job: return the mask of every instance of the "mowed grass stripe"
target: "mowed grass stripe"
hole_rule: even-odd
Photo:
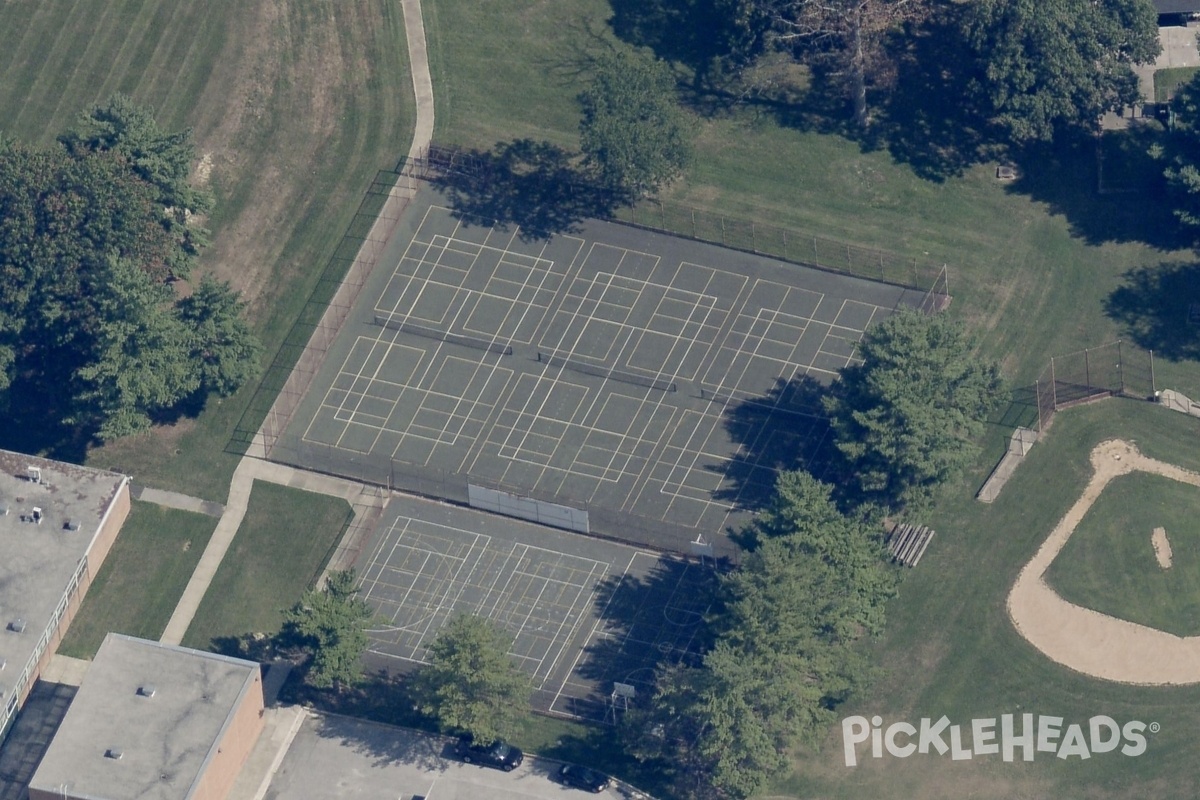
[[[134,94],[153,58],[155,53],[161,45],[168,22],[183,4],[173,5],[168,2],[162,2],[156,6],[146,20],[144,26],[135,32],[131,32],[131,37],[136,36],[135,45],[128,60],[125,64],[119,81],[111,90]]]
[[[4,74],[13,63],[21,44],[26,40],[30,33],[33,21],[39,14],[45,15],[50,12],[45,3],[21,3],[13,7],[7,19],[7,24],[0,27],[0,75]]]
[[[54,44],[67,28],[80,24],[75,14],[79,6],[85,4],[85,0],[76,0],[70,5],[56,3],[48,4],[50,13],[33,20],[27,35],[20,45],[12,66],[2,77],[1,85],[10,88],[5,97],[0,97],[0,102],[7,111],[6,124],[10,133],[40,142],[44,129],[39,125],[33,125],[34,136],[30,137],[20,120],[21,113],[32,97],[33,87],[44,70],[58,68],[47,55],[54,49]]]
[[[170,87],[158,105],[158,120],[165,128],[174,130],[189,127],[187,117],[194,107],[196,97],[201,94],[211,75],[211,67],[224,44],[231,16],[215,4],[206,5],[207,12],[196,31],[196,42],[187,55]]]
[[[87,24],[77,24],[74,16],[56,34],[52,45],[40,55],[46,64],[54,66],[50,69],[39,69],[33,80],[29,93],[17,116],[18,126],[23,119],[50,120],[49,108],[56,103],[58,95],[71,91],[75,85],[67,80],[77,69],[92,32],[92,28],[107,10],[107,4],[99,8],[93,7],[83,12],[87,19]]]
[[[111,69],[104,54],[111,52],[124,36],[120,15],[112,13],[116,4],[103,4],[104,11],[88,25],[79,27],[77,34],[67,45],[71,53],[78,53],[73,62],[69,59],[62,62],[63,67],[69,68],[69,74],[64,76],[60,69],[52,79],[49,71],[43,71],[34,85],[34,103],[26,106],[22,112],[31,114],[31,119],[46,120],[50,130],[61,130],[71,123],[81,110],[79,105],[80,95],[91,96],[97,83],[95,78]],[[50,80],[57,85],[47,88],[44,84]],[[78,47],[81,39],[87,44]]]
[[[171,21],[168,27],[169,35],[163,37],[154,52],[149,67],[141,77],[135,92],[155,108],[159,108],[171,93],[190,63],[194,63],[194,54],[203,38],[204,19],[214,11],[208,3],[193,4],[180,3],[175,6]]]
[[[192,25],[193,18],[202,15],[206,4],[176,3],[163,7],[170,12],[164,23],[158,24],[157,18],[154,30],[147,32],[155,38],[155,46],[142,51],[149,54],[145,63],[136,73],[137,79],[128,92],[142,98],[153,107],[157,107],[160,98],[154,95],[153,88],[165,71],[177,69],[181,65],[182,53],[194,39],[196,32]]]
[[[148,30],[159,12],[162,0],[143,0],[138,7],[137,13],[133,17],[126,35],[112,59],[113,67],[100,85],[98,96],[107,97],[120,89],[127,77],[129,70],[128,66],[133,60],[135,55],[143,45]]]

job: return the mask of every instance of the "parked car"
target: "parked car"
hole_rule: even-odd
[[[466,763],[477,763],[506,771],[510,771],[521,765],[523,761],[523,753],[520,749],[501,740],[495,741],[484,745],[476,744],[468,735],[460,738],[456,746],[456,753]]]
[[[583,789],[597,793],[604,791],[610,785],[611,781],[609,777],[603,774],[582,766],[567,764],[562,767],[559,772],[559,779],[565,785]]]

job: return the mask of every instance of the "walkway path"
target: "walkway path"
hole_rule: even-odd
[[[246,456],[239,464],[232,479],[226,507],[161,638],[162,643],[180,644],[200,604],[244,517],[254,481],[259,480],[345,499],[354,509],[354,521],[330,563],[328,569],[345,568],[353,562],[356,548],[377,520],[387,500],[386,492],[374,487],[252,458]]]
[[[325,571],[345,568],[352,564],[363,540],[378,519],[387,501],[386,493],[372,487],[276,464],[263,460],[267,453],[265,428],[278,416],[273,409],[233,476],[224,512],[161,638],[164,643],[177,644],[181,642],[211,581],[243,519],[254,479],[345,498],[354,507],[355,519]],[[419,0],[402,0],[416,108],[415,134],[409,152],[410,159],[423,153],[431,143],[434,127],[434,101],[423,22]],[[399,187],[386,202],[363,245],[372,252],[356,257],[356,265],[372,265],[411,195]],[[350,291],[349,276],[338,290],[339,296]],[[322,334],[326,327],[319,324],[313,336]],[[170,500],[187,497],[180,494]]]
[[[1200,487],[1200,474],[1143,456],[1132,443],[1112,439],[1096,446],[1090,455],[1094,472],[1080,499],[1069,510],[1016,579],[1008,599],[1008,611],[1020,634],[1051,659],[1086,675],[1123,683],[1150,685],[1189,684],[1200,682],[1200,637],[1180,637],[1167,632],[1106,615],[1068,602],[1047,585],[1044,574],[1092,505],[1114,477],[1136,471],[1146,471]]]
[[[218,503],[204,500],[179,493],[132,484],[130,488],[130,494],[133,499],[154,504],[165,507],[192,512],[220,518],[225,510],[224,506]]]

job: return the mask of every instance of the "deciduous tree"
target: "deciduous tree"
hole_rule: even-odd
[[[860,127],[868,124],[867,86],[871,78],[884,70],[887,59],[883,46],[888,35],[897,31],[906,23],[921,19],[929,13],[930,0],[758,0],[768,9],[775,26],[777,40],[810,58],[832,58],[836,68],[848,77],[855,121]]]
[[[862,498],[898,508],[927,502],[936,488],[971,463],[978,453],[977,439],[987,417],[1001,400],[1001,381],[997,364],[977,356],[961,324],[943,314],[930,316],[903,310],[870,329],[861,341],[859,354],[864,363],[844,369],[825,401],[833,426],[836,446],[845,459],[847,479],[856,482]]]
[[[190,128],[172,133],[160,129],[151,109],[138,105],[127,95],[117,93],[101,104],[80,115],[74,126],[58,139],[70,154],[77,156],[89,153],[112,153],[127,161],[136,175],[155,189],[164,224],[171,232],[178,246],[172,252],[171,271],[176,277],[188,278],[199,251],[208,243],[208,232],[192,222],[193,215],[208,213],[212,205],[212,195],[205,189],[193,186],[189,181],[190,166],[196,155]]]
[[[465,614],[456,617],[445,626],[429,648],[429,662],[416,673],[411,686],[413,698],[421,712],[437,718],[444,730],[471,735],[476,742],[487,743],[511,735],[515,720],[527,710],[532,687],[530,679],[508,655],[514,637],[481,617]]]
[[[693,797],[747,797],[760,792],[787,769],[786,751],[795,744],[817,742],[834,718],[834,709],[868,678],[870,669],[855,644],[861,637],[881,632],[886,601],[895,594],[897,571],[886,563],[877,520],[867,516],[846,517],[834,506],[830,487],[799,471],[780,476],[775,501],[752,532],[756,546],[739,568],[722,579],[722,605],[710,622],[718,638],[698,668],[671,664],[659,672],[653,701],[630,717],[625,730],[632,752],[641,757],[658,758],[673,775],[678,792]]]
[[[1097,130],[1103,113],[1137,103],[1140,91],[1131,65],[1151,63],[1160,51],[1157,30],[1157,13],[1150,0],[974,0],[963,5],[963,34],[976,56],[974,86],[990,108],[990,118],[1010,142],[1050,141],[1056,132],[1067,129]]]
[[[259,373],[262,348],[260,343],[244,319],[245,305],[230,286],[206,275],[191,295],[178,302],[178,314],[189,335],[189,354],[198,378],[200,390],[226,396]]]
[[[691,137],[685,117],[676,100],[674,77],[667,63],[649,56],[625,50],[617,50],[604,54],[597,60],[591,84],[579,97],[583,112],[580,126],[582,152],[600,181],[615,192],[634,197],[657,188],[680,174],[691,158]]]
[[[324,588],[307,590],[302,599],[286,613],[284,633],[310,652],[311,660],[307,666],[305,680],[316,688],[336,688],[355,684],[361,675],[361,657],[368,644],[366,630],[374,615],[372,609],[358,594],[360,590],[356,573],[351,570],[330,572]]]
[[[1153,155],[1165,159],[1166,165],[1164,172],[1168,186],[1174,198],[1174,213],[1181,222],[1190,227],[1200,227],[1200,75],[1178,88],[1171,102],[1171,125],[1162,145],[1154,148]]]

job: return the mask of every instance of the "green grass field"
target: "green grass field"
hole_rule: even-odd
[[[923,179],[884,149],[868,150],[845,138],[785,124],[770,109],[743,102],[697,122],[696,160],[683,179],[664,192],[667,198],[708,210],[950,265],[954,311],[971,321],[982,337],[985,352],[1003,359],[1007,374],[1018,382],[1032,381],[1051,356],[1119,338],[1124,331],[1104,314],[1104,302],[1129,269],[1191,259],[1190,253],[1169,251],[1139,242],[1134,233],[1147,214],[1141,201],[1096,197],[1095,148],[1056,154],[1054,160],[1016,185],[996,181],[992,163],[940,182]],[[509,0],[481,3],[470,0],[427,0],[426,13],[438,111],[436,140],[487,149],[497,141],[526,136],[577,148],[579,110],[574,98],[585,84],[590,58],[614,40],[607,22],[613,12],[606,0],[574,0],[568,3]],[[1164,380],[1200,389],[1200,372],[1164,363]]]
[[[1176,67],[1156,70],[1153,75],[1155,102],[1160,103],[1168,102],[1173,97],[1176,90],[1179,86],[1193,79],[1197,73],[1200,73],[1200,67]]]
[[[291,324],[375,169],[391,166],[407,146],[412,112],[397,1],[377,0],[173,4],[160,0],[122,0],[101,4],[54,1],[0,6],[0,113],[9,133],[48,142],[79,109],[119,87],[160,108],[165,124],[195,126],[201,151],[215,154],[212,181],[220,203],[212,221],[217,241],[206,262],[247,289],[269,351]],[[1059,715],[1079,722],[1096,713],[1162,724],[1144,756],[1132,760],[1110,753],[1083,761],[1004,764],[994,757],[957,762],[935,756],[872,760],[847,770],[836,731],[819,750],[796,753],[794,773],[775,793],[795,798],[1162,798],[1200,795],[1193,739],[1200,688],[1137,688],[1099,682],[1068,672],[1034,651],[1015,633],[1003,609],[1009,585],[1087,480],[1087,451],[1114,434],[1132,438],[1150,455],[1196,469],[1196,420],[1130,401],[1111,401],[1062,413],[993,506],[972,499],[1010,429],[993,425],[985,454],[928,519],[939,535],[892,605],[887,633],[870,647],[882,673],[875,687],[844,710],[898,720],[946,714],[956,722],[1016,711]],[[697,122],[696,164],[664,195],[704,209],[951,265],[952,312],[968,321],[1014,383],[1031,382],[1050,357],[1127,334],[1105,307],[1129,271],[1193,263],[1194,255],[1158,240],[1146,197],[1097,196],[1095,147],[1054,152],[1012,184],[998,182],[989,163],[939,181],[924,179],[888,152],[794,123],[768,106],[741,101]],[[577,147],[578,95],[593,55],[612,42],[607,0],[423,0],[438,114],[437,141],[486,148],[522,136]],[[297,598],[345,521],[345,509],[329,507],[318,527],[311,507],[295,525],[330,534],[324,550],[313,540],[300,549],[278,520],[300,501],[265,500],[258,486],[255,523],[245,525],[186,641],[206,648],[214,637],[275,630],[281,609]],[[221,501],[236,459],[221,451],[250,393],[245,391],[191,422],[113,445],[92,455],[97,464],[120,467],[145,481]],[[1200,396],[1200,371],[1192,360],[1157,361],[1158,383]],[[1151,296],[1139,313],[1151,317],[1169,304]],[[1177,331],[1180,321],[1168,315],[1155,321]],[[279,516],[261,515],[274,502]]]
[[[1135,473],[1115,478],[1091,508],[1048,571],[1047,580],[1065,599],[1087,608],[1183,636],[1200,636],[1200,489],[1149,473]],[[1159,526],[1165,528],[1172,550],[1172,567],[1166,571],[1158,565],[1151,542],[1152,531]]]
[[[92,658],[108,632],[116,632],[156,640],[160,637],[218,521],[210,517],[134,501],[128,518],[86,596],[83,604],[58,651],[79,658]]]
[[[1003,607],[1014,576],[1084,486],[1090,447],[1117,433],[1136,439],[1146,453],[1195,468],[1196,421],[1131,401],[1112,401],[1063,413],[993,506],[980,505],[973,496],[1000,454],[1012,423],[991,425],[984,453],[964,480],[950,488],[929,521],[939,535],[890,608],[888,633],[870,648],[883,673],[876,686],[845,710],[897,720],[946,714],[956,721],[1020,710],[1085,719],[1099,712],[1163,725],[1144,757],[1004,764],[997,757],[958,762],[932,756],[872,761],[850,771],[841,764],[840,732],[834,731],[818,752],[797,753],[794,774],[773,793],[796,798],[1111,798],[1195,796],[1200,780],[1192,755],[1192,705],[1200,700],[1200,688],[1134,688],[1103,683],[1068,672],[1034,651],[1015,633]],[[921,177],[886,151],[790,122],[768,107],[743,101],[697,121],[696,163],[664,196],[699,208],[951,265],[952,310],[980,335],[982,352],[999,359],[1013,384],[1031,383],[1051,357],[1130,335],[1108,311],[1112,292],[1129,284],[1127,273],[1193,263],[1193,254],[1163,242],[1151,199],[1141,194],[1098,196],[1095,144],[1049,153],[1012,184],[995,180],[994,164],[982,164],[936,182]],[[497,141],[526,136],[577,148],[577,94],[585,82],[590,56],[614,40],[607,22],[614,12],[605,0],[548,3],[535,0],[426,0],[440,141],[488,149]],[[1200,395],[1200,371],[1192,360],[1161,358],[1155,360],[1157,384]],[[1170,297],[1143,297],[1139,320],[1173,331],[1184,322],[1170,315]]]
[[[413,122],[411,82],[399,0],[212,0],[197,4],[164,0],[114,0],[102,3],[49,0],[40,3],[0,2],[0,129],[25,141],[47,144],[83,110],[119,89],[157,110],[159,122],[168,128],[193,127],[199,156],[208,156],[217,205],[209,222],[215,239],[201,266],[233,282],[252,303],[253,323],[266,345],[268,363],[298,314],[377,169],[393,167],[409,147]],[[237,458],[222,451],[253,391],[251,386],[229,399],[214,403],[200,417],[109,445],[89,455],[92,464],[123,470],[148,484],[223,502]]]
[[[298,601],[306,589],[314,583],[354,514],[344,500],[268,483],[254,482],[246,515],[201,604],[183,640],[184,645],[204,649],[212,648],[216,640],[253,633],[273,634],[280,628],[284,611]]]
[[[966,484],[950,494],[928,521],[939,533],[918,567],[907,574],[898,599],[889,606],[888,631],[870,650],[884,672],[874,688],[844,709],[844,714],[878,714],[891,721],[948,715],[955,722],[1010,713],[1050,714],[1084,722],[1095,713],[1158,723],[1163,727],[1140,758],[1096,756],[1086,761],[1038,758],[1033,764],[1007,763],[990,756],[957,763],[934,755],[868,760],[849,769],[842,762],[840,730],[832,733],[819,752],[797,754],[795,775],[776,790],[793,797],[850,798],[897,797],[948,798],[1062,797],[1100,799],[1190,796],[1200,777],[1194,763],[1194,705],[1200,701],[1200,686],[1180,688],[1133,687],[1090,679],[1054,664],[1022,639],[1008,620],[1004,602],[1016,575],[1082,491],[1091,473],[1087,456],[1096,443],[1116,436],[1133,440],[1146,455],[1192,469],[1200,469],[1200,456],[1192,443],[1200,430],[1196,419],[1133,400],[1112,400],[1059,413],[1045,441],[1035,447],[993,505],[980,504]]]

